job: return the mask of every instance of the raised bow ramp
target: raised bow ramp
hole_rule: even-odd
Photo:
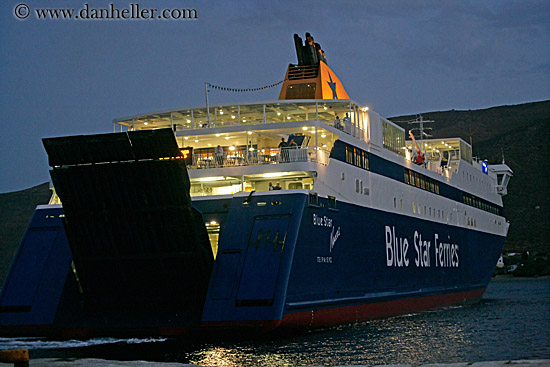
[[[66,233],[73,261],[72,272],[68,256],[64,271],[57,275],[58,292],[64,291],[51,306],[52,312],[51,319],[41,321],[51,328],[85,328],[88,324],[100,328],[141,328],[197,324],[200,320],[214,259],[201,213],[192,207],[189,192],[190,183],[184,161],[171,129],[108,134],[52,138],[43,140],[52,167],[51,174],[55,189],[63,204],[64,220],[57,223]],[[12,267],[15,271],[33,264],[35,247],[46,247],[47,238],[40,236],[44,241],[23,241],[18,258]],[[33,284],[21,284],[26,288],[41,290],[41,276],[31,278]],[[71,305],[73,317],[59,317],[59,309]],[[11,277],[12,284],[7,284],[6,288],[16,290],[22,277]],[[19,319],[32,310],[32,305],[17,310]],[[26,235],[34,238],[38,233],[31,223]],[[71,293],[68,285],[77,282],[78,295]],[[51,249],[67,244],[54,244],[55,236],[51,236]],[[41,233],[54,233],[40,228]],[[35,324],[32,319],[22,323]]]

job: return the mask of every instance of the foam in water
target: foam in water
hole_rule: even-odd
[[[49,340],[44,338],[28,337],[23,338],[0,338],[0,350],[15,349],[27,349],[31,350],[44,349],[52,349],[79,348],[118,343],[125,344],[135,344],[148,343],[163,342],[167,340],[166,338],[147,338],[143,339],[133,338],[128,339],[106,338],[97,338],[86,340],[65,340],[67,341]]]

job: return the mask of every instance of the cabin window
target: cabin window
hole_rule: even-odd
[[[397,206],[397,202],[395,197],[393,199],[393,203],[395,209]]]
[[[308,198],[309,196],[309,206],[319,207],[319,200],[318,195],[319,194],[311,192],[313,193],[309,193]]]
[[[337,202],[335,197],[331,196],[327,196],[327,199],[328,209],[333,210],[337,210]]]
[[[356,193],[360,193],[360,190],[359,179],[355,179]]]
[[[383,140],[383,146],[387,149],[396,153],[400,155],[405,155],[403,148],[405,140],[405,132],[400,128],[394,125],[390,122],[386,120],[382,120]]]
[[[369,170],[369,164],[368,153],[364,151],[362,152],[363,158],[363,168],[367,170]]]
[[[413,212],[414,213],[416,213],[416,209],[415,202],[412,202]]]

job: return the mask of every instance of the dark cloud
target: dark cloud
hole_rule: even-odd
[[[287,64],[296,61],[291,34],[311,32],[326,51],[329,63],[343,82],[352,98],[387,116],[433,110],[477,108],[546,99],[550,96],[550,38],[550,1],[513,1],[509,0],[463,1],[267,1],[247,1],[221,2],[142,1],[143,6],[162,8],[195,7],[199,12],[199,19],[192,21],[41,21],[30,19],[19,21],[13,17],[13,2],[1,2],[0,7],[0,88],[0,192],[23,188],[48,180],[47,163],[40,139],[49,136],[111,131],[112,118],[144,112],[204,104],[204,82],[236,88],[253,88],[282,80]],[[251,94],[211,93],[211,103],[276,99],[278,90]],[[48,1],[48,7],[67,6],[65,1]],[[45,6],[39,1],[27,1],[31,7]],[[86,2],[72,1],[77,8]],[[128,3],[113,1],[120,8]],[[93,2],[105,6],[110,1]]]

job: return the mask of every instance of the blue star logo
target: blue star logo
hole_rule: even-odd
[[[333,95],[333,99],[338,99],[336,88],[336,83],[332,81],[331,75],[329,71],[329,76],[330,82],[327,82],[332,91]]]

